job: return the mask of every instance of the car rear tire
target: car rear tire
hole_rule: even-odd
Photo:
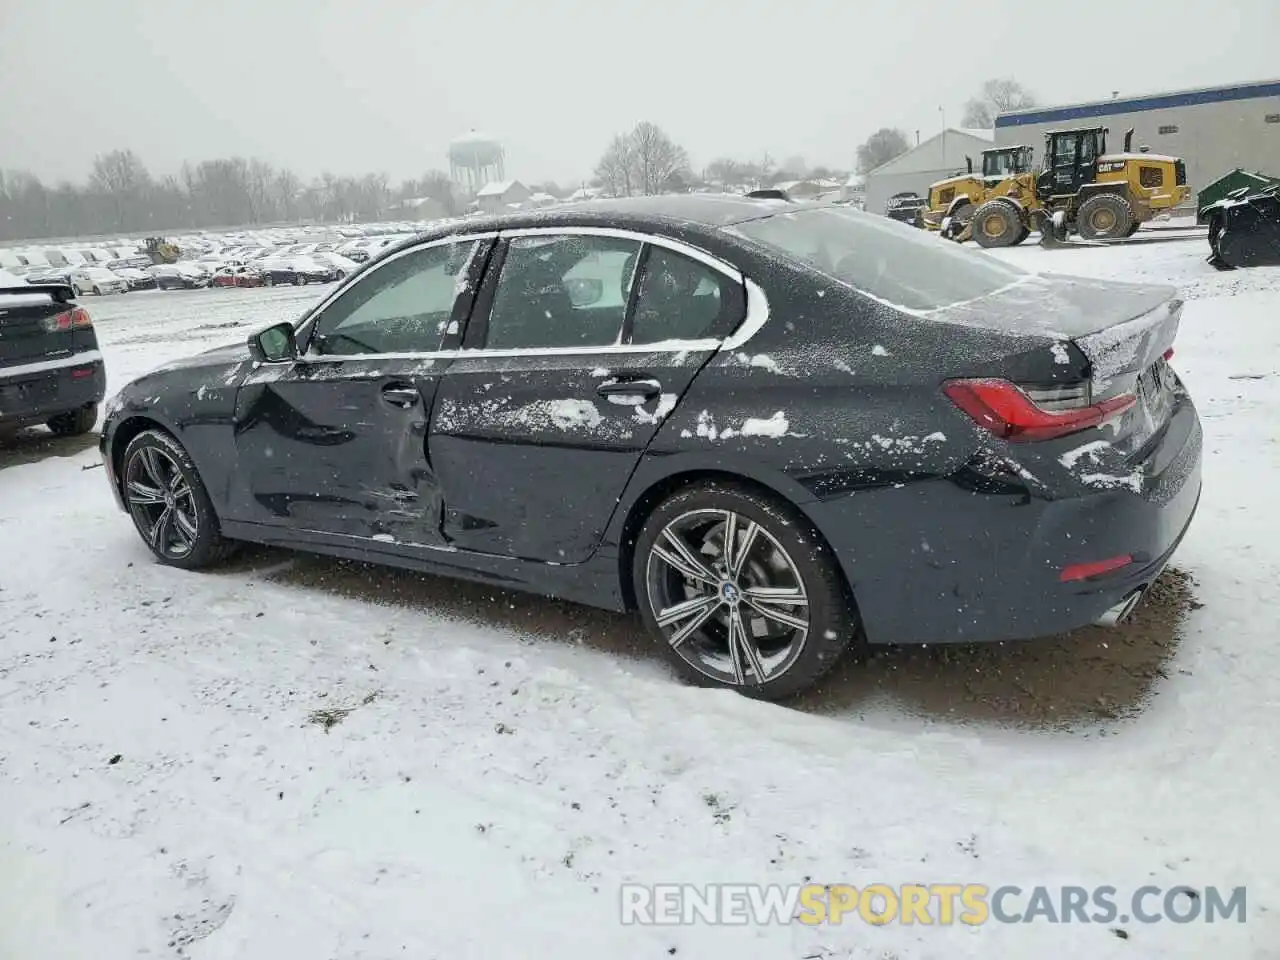
[[[1125,198],[1117,194],[1097,194],[1081,204],[1076,219],[1078,232],[1083,239],[1090,240],[1116,239],[1128,236],[1128,232],[1135,219],[1132,208]]]
[[[73,436],[82,435],[91,431],[97,422],[99,414],[99,408],[97,404],[91,404],[78,410],[54,416],[48,420],[46,425],[57,436]]]
[[[197,569],[219,562],[231,552],[232,544],[222,537],[218,520],[207,492],[189,455],[174,438],[158,430],[147,430],[137,435],[125,449],[120,472],[122,491],[128,511],[143,541],[161,563],[185,569]]]
[[[1000,200],[992,200],[982,205],[975,211],[972,221],[972,236],[983,248],[1001,248],[1015,245],[1023,235],[1026,228],[1018,211],[1011,203]]]
[[[757,699],[774,700],[789,697],[813,685],[837,663],[860,627],[857,613],[834,556],[813,527],[793,508],[747,486],[724,482],[707,482],[685,488],[659,504],[647,518],[636,541],[632,572],[634,592],[643,621],[683,678],[700,685],[727,687]]]

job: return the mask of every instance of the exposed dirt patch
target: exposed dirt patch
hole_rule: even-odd
[[[868,648],[849,658],[819,687],[788,705],[797,709],[830,715],[852,715],[876,699],[889,697],[909,712],[935,718],[1031,728],[1052,728],[1123,719],[1141,712],[1159,680],[1165,678],[1180,639],[1179,626],[1194,603],[1191,577],[1170,567],[1153,586],[1130,620],[1119,628],[1090,627],[1064,635],[1014,643]],[[635,618],[473,583],[314,556],[254,548],[237,556],[236,567],[261,569],[271,579],[372,602],[429,610],[435,614],[509,629],[542,642],[575,643],[625,656],[661,660],[661,655]]]
[[[839,666],[832,676],[796,704],[803,709],[838,713],[878,695],[891,697],[909,711],[933,716],[1034,727],[1064,727],[1097,720],[1115,720],[1139,714],[1152,695],[1157,681],[1166,678],[1179,643],[1181,623],[1194,604],[1191,576],[1169,567],[1155,583],[1128,622],[1117,628],[1090,627],[1057,636],[1009,643],[868,648]]]
[[[32,427],[13,433],[0,430],[0,469],[22,464],[35,462],[51,457],[71,457],[98,445],[101,436],[95,431],[78,436],[68,437],[57,436],[43,427]]]

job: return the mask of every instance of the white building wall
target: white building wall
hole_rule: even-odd
[[[1181,157],[1186,162],[1188,183],[1193,193],[1237,167],[1280,176],[1280,93],[1273,95],[1204,103],[1193,103],[1150,109],[1125,111],[1123,100],[1116,112],[1089,116],[1061,116],[1091,109],[1106,109],[1107,104],[1101,104],[1000,116],[995,132],[997,146],[1025,144],[1034,148],[1037,166],[1042,162],[1046,131],[1103,125],[1108,128],[1108,151],[1121,151],[1126,130],[1134,128],[1133,150],[1145,144],[1154,153]],[[1036,117],[1047,113],[1051,118],[1035,123],[1017,123],[1022,116]]]
[[[909,191],[923,197],[932,183],[966,170],[966,157],[971,157],[976,169],[981,169],[981,151],[992,146],[991,142],[963,131],[951,129],[928,140],[894,160],[868,173],[865,178],[866,211],[884,215],[887,201],[893,194]]]

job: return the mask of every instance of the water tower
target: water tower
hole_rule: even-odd
[[[464,187],[470,194],[474,194],[487,183],[502,180],[504,176],[504,152],[502,146],[495,140],[474,131],[455,139],[449,144],[448,151],[452,179]]]

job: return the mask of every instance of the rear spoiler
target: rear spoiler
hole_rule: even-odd
[[[75,291],[70,285],[60,284],[29,284],[24,286],[8,287],[0,287],[0,295],[10,294],[15,295],[20,295],[36,293],[47,293],[54,302],[61,303],[70,302],[75,296]]]

